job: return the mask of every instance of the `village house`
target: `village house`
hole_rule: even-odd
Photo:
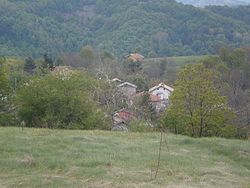
[[[168,106],[169,102],[169,98],[172,93],[174,89],[162,83],[151,88],[150,88],[148,92],[146,92],[136,93],[137,87],[137,86],[133,84],[128,82],[120,83],[122,81],[116,78],[111,81],[118,83],[119,85],[117,86],[118,90],[124,97],[125,98],[121,97],[121,100],[125,100],[128,105],[128,106],[132,106],[134,101],[136,97],[142,97],[147,94],[149,95],[149,101],[156,112],[157,113],[163,112]],[[126,109],[122,109],[112,114],[113,123],[112,130],[121,131],[128,131],[128,127],[127,127],[132,118],[136,118],[135,114]]]
[[[142,97],[146,95],[147,93],[149,96],[149,104],[150,102],[152,106],[155,111],[156,112],[158,113],[165,109],[166,109],[166,105],[165,104],[161,98],[162,97],[146,92],[143,92],[136,94],[136,97]]]
[[[124,95],[128,100],[132,100],[136,94],[136,92],[137,86],[133,84],[128,82],[124,82],[124,83],[118,85],[117,88],[118,86],[118,91]]]
[[[131,54],[124,56],[129,60],[127,61],[136,62],[142,62],[144,60],[144,56],[140,55],[142,54],[136,53],[131,53]]]
[[[160,97],[162,101],[163,100],[169,100],[169,96],[171,95],[174,90],[174,89],[169,86],[166,85],[162,83],[160,83],[160,84],[149,89],[149,93]]]
[[[121,81],[119,78],[116,78],[112,79],[112,82],[117,83],[120,83],[118,84],[122,83],[122,79]]]
[[[160,84],[149,89],[150,98],[151,102],[153,105],[156,111],[156,112],[160,112],[165,110],[167,107],[169,103],[169,98],[172,93],[174,90],[174,89],[162,83],[160,83]]]
[[[128,127],[127,127],[130,121],[134,118],[135,118],[135,115],[131,112],[128,110],[124,108],[125,109],[122,109],[114,113],[113,113],[112,117],[113,123],[112,129],[110,130],[117,131],[128,131]]]
[[[160,110],[164,110],[166,107],[162,101],[160,96],[155,95],[153,94],[149,94],[150,98],[150,102],[152,106],[156,113],[157,112],[158,113],[162,111]]]

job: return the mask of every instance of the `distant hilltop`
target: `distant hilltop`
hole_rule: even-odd
[[[147,58],[149,57],[184,56],[210,54],[216,54],[219,48],[225,46],[236,48],[250,45],[250,6],[218,7],[213,6],[202,8],[184,5],[183,3],[178,3],[174,0],[135,0],[131,1],[121,0],[72,0],[68,1],[56,0],[51,1],[45,0],[41,1],[29,0],[22,1],[18,0],[0,0],[0,55],[9,56],[20,56],[25,57],[30,56],[37,57],[41,57],[45,52],[54,57],[64,53],[77,53],[85,46],[89,45],[101,51],[107,51],[119,58],[123,57],[128,52],[138,52]],[[238,2],[246,2],[246,0],[212,0],[176,0],[187,3],[191,3],[202,6],[210,3],[217,4],[220,2],[235,4]],[[130,59],[134,61],[135,54]]]
[[[203,7],[211,5],[226,6],[233,6],[246,5],[250,5],[250,0],[177,0],[175,1],[180,2],[184,4],[190,4],[197,7]]]

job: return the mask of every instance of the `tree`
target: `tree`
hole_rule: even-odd
[[[196,137],[209,136],[218,136],[233,137],[235,134],[235,128],[230,124],[234,114],[232,110],[227,107],[227,101],[226,97],[220,95],[220,91],[216,88],[215,83],[216,79],[218,79],[218,74],[214,71],[205,67],[203,64],[196,64],[192,65],[189,65],[183,68],[180,72],[177,80],[175,84],[175,89],[170,99],[171,104],[165,115],[163,123],[168,128],[176,133],[184,134]]]
[[[87,45],[88,46],[85,46],[81,49],[80,54],[81,57],[83,58],[85,65],[86,68],[93,68],[95,65],[94,66],[95,62],[95,57],[96,59],[95,54],[93,48],[91,46]]]
[[[25,61],[24,67],[24,71],[30,74],[32,74],[34,70],[36,67],[36,66],[33,59],[30,57],[28,57]]]
[[[46,52],[44,55],[43,69],[44,68],[50,68],[50,69],[54,67],[54,65],[53,61],[51,57],[50,58]]]
[[[141,119],[149,121],[155,121],[156,119],[156,113],[154,108],[151,102],[150,101],[150,94],[145,92],[146,93],[143,93],[139,96],[137,96],[135,101],[134,102],[134,106],[135,110]]]
[[[11,112],[15,109],[14,108],[12,105],[11,100],[11,86],[8,72],[6,66],[4,66],[4,63],[6,63],[6,59],[0,57],[0,126],[4,125],[8,125],[12,124],[13,117]]]
[[[248,103],[249,97],[249,89],[250,89],[249,85],[250,71],[249,72],[250,59],[247,54],[247,49],[243,49],[239,49],[231,50],[227,55],[228,58],[224,60],[223,56],[220,56],[223,61],[223,64],[229,69],[223,74],[224,80],[224,85],[226,86],[224,92],[226,96],[228,96],[229,101],[229,105],[236,111],[237,118],[235,122],[237,126],[238,134],[239,137],[247,137],[248,132],[249,128],[249,107]]]
[[[62,77],[55,75],[48,74],[42,77],[35,77],[28,82],[21,88],[17,94],[18,115],[21,121],[25,121],[26,125],[29,127],[64,128],[71,129],[73,128],[84,129],[105,128],[106,124],[105,123],[104,115],[101,110],[94,101],[91,95],[93,89],[92,85],[96,82],[84,73],[75,73],[70,76]]]
[[[217,80],[217,82],[220,82],[220,90],[223,95],[227,96],[228,100],[228,104],[236,113],[236,117],[234,123],[237,127],[237,137],[246,138],[249,131],[249,113],[250,109],[249,102],[249,92],[250,86],[249,82],[250,76],[250,63],[249,48],[236,48],[238,49],[220,48],[220,56],[215,56],[209,57],[203,60],[202,61],[206,68],[216,70],[221,73],[220,80]]]
[[[0,114],[1,114],[5,113],[7,109],[6,108],[7,103],[9,98],[10,92],[10,84],[9,80],[7,76],[7,72],[5,67],[4,66],[5,58],[0,58]]]
[[[135,61],[137,62],[135,62],[126,60],[123,65],[125,70],[127,73],[128,74],[132,74],[140,72],[142,69],[142,63],[140,62]]]
[[[125,75],[123,79],[125,80],[125,79],[129,82],[135,84],[137,87],[137,92],[147,91],[149,88],[149,78],[142,74],[144,73],[141,72],[136,73],[131,75]]]

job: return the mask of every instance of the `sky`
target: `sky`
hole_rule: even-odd
[[[181,2],[185,4],[191,4],[195,6],[202,7],[208,5],[225,5],[232,6],[241,5],[245,5],[250,4],[250,0],[176,0],[177,2]]]

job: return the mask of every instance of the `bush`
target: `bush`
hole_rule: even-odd
[[[153,126],[152,128],[149,122],[137,120],[134,120],[130,122],[129,127],[129,131],[134,132],[149,132],[154,130]]]
[[[24,121],[28,127],[62,128],[73,129],[88,129],[105,128],[106,126],[103,112],[97,105],[92,98],[91,92],[96,81],[85,74],[75,73],[70,76],[59,77],[54,75],[47,75],[43,77],[35,77],[29,82],[24,85],[17,93],[18,114],[20,121]]]

